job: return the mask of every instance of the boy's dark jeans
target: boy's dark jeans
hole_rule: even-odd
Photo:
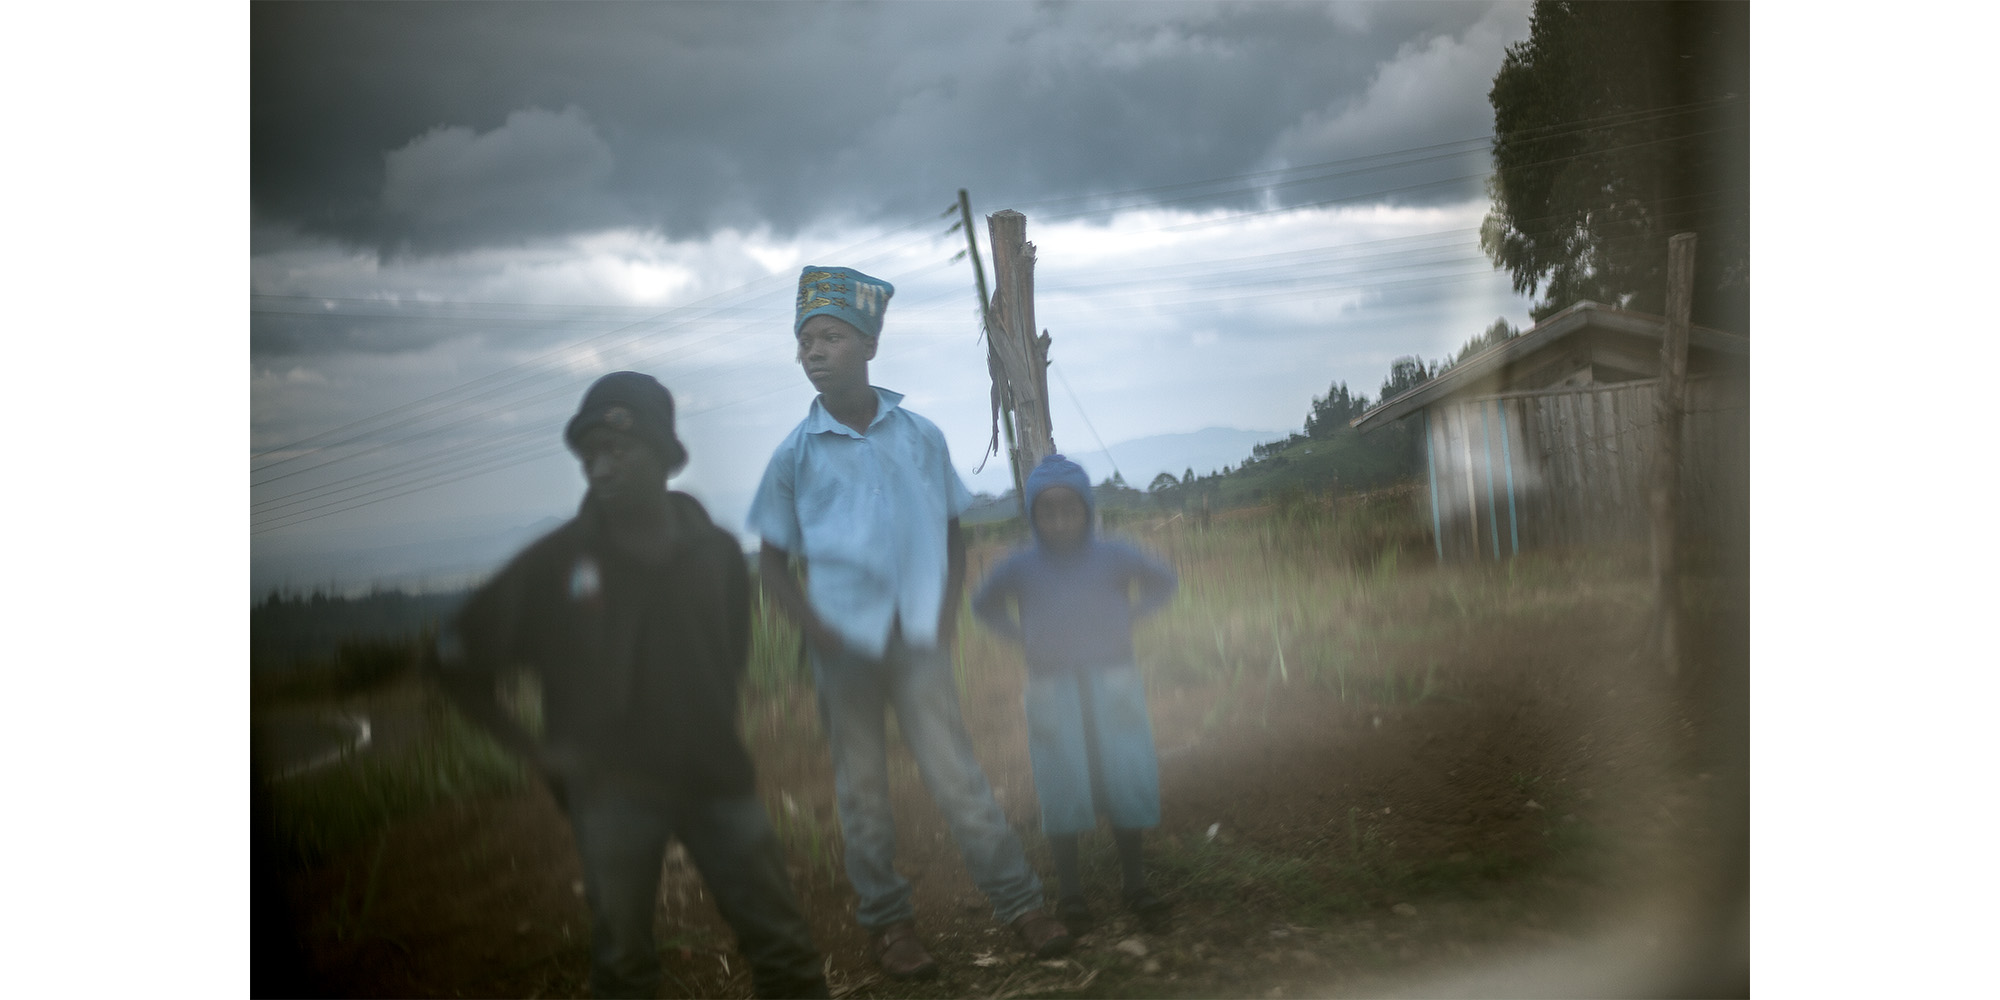
[[[661,972],[653,927],[665,850],[671,839],[679,838],[737,938],[738,947],[751,968],[758,997],[826,997],[821,960],[791,888],[780,847],[761,802],[754,795],[737,798],[693,798],[670,795],[636,781],[595,777],[566,783],[567,808],[581,862],[592,919],[591,993],[595,998],[655,996]]]

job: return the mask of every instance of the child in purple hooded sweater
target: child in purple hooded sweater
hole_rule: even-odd
[[[1042,817],[1060,883],[1059,915],[1077,933],[1091,923],[1079,873],[1079,835],[1096,827],[1099,813],[1109,820],[1120,857],[1125,905],[1142,916],[1156,916],[1168,905],[1145,884],[1140,851],[1142,830],[1159,825],[1158,767],[1142,681],[1133,656],[1131,623],[1165,606],[1178,586],[1173,569],[1125,542],[1093,536],[1090,480],[1079,466],[1058,454],[1048,456],[1031,473],[1025,486],[1036,544],[1013,553],[992,571],[973,600],[974,614],[1003,637],[1022,643],[1029,676],[1025,696],[1030,755]]]

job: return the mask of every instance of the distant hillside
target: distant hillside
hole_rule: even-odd
[[[413,534],[367,545],[324,545],[301,552],[280,551],[273,546],[253,547],[251,566],[252,599],[262,600],[275,590],[298,594],[319,590],[332,594],[354,595],[372,590],[399,589],[413,593],[459,591],[493,572],[522,547],[562,524],[562,518],[548,517],[529,523],[447,525],[448,529],[429,534]]]
[[[448,620],[469,595],[464,590],[446,593],[410,594],[399,591],[385,591],[353,598],[316,593],[309,596],[272,594],[252,606],[250,613],[251,662],[254,668],[288,667],[311,659],[331,657],[343,642],[362,640],[382,641],[411,638]]]
[[[1257,445],[1285,439],[1287,432],[1247,430],[1215,427],[1194,432],[1156,435],[1120,443],[1105,450],[1063,452],[1066,457],[1082,466],[1095,484],[1104,482],[1117,471],[1133,489],[1142,491],[1163,471],[1178,479],[1191,468],[1199,478],[1248,460]],[[1011,487],[998,495],[980,494],[961,520],[966,526],[1002,521],[1017,516],[1018,510]]]
[[[1161,504],[1198,503],[1203,496],[1218,509],[1262,504],[1293,495],[1360,492],[1378,489],[1419,474],[1421,453],[1408,427],[1390,427],[1364,435],[1341,425],[1316,439],[1297,433],[1242,431],[1216,428],[1190,434],[1165,435],[1133,441],[1110,449],[1127,488],[1101,486],[1113,473],[1104,451],[1068,456],[1086,468],[1095,484],[1094,497],[1099,509],[1155,509]],[[998,497],[981,495],[962,520],[967,526],[1005,521],[1017,515],[1011,489]],[[1145,491],[1162,471],[1180,479],[1191,468],[1196,481],[1158,496]]]
[[[1256,445],[1286,438],[1287,431],[1247,430],[1215,427],[1193,432],[1150,436],[1114,445],[1107,450],[1065,452],[1066,456],[1084,467],[1095,483],[1111,476],[1115,468],[1132,487],[1142,489],[1161,473],[1166,472],[1179,479],[1190,467],[1198,477],[1244,462]]]
[[[1289,494],[1353,493],[1374,490],[1420,474],[1422,454],[1406,428],[1391,427],[1364,435],[1344,426],[1322,438],[1295,437],[1269,443],[1217,481],[1215,499],[1223,507],[1262,504]]]

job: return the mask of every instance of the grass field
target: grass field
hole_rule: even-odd
[[[1168,558],[1182,578],[1174,601],[1135,635],[1154,710],[1168,816],[1150,850],[1155,875],[1203,937],[1247,934],[1265,944],[1199,948],[1166,934],[1149,960],[1108,952],[1080,953],[1071,967],[951,986],[957,992],[1087,995],[1236,995],[1230,976],[1276,976],[1259,961],[1271,933],[1295,936],[1303,974],[1367,977],[1410,964],[1405,954],[1465,956],[1514,938],[1529,910],[1538,935],[1583,910],[1576,899],[1649,885],[1665,841],[1654,811],[1715,786],[1716,756],[1684,738],[1692,711],[1658,680],[1643,645],[1652,598],[1641,552],[1527,554],[1506,563],[1438,568],[1427,541],[1418,493],[1404,488],[1335,501],[1304,495],[1200,522],[1168,514],[1115,521],[1112,530]],[[425,720],[394,752],[358,756],[273,788],[272,832],[299,867],[343,872],[313,925],[356,948],[355,915],[377,911],[381,868],[424,864],[398,854],[397,829],[442,824],[441,803],[517,801],[533,784],[485,738],[407,682],[362,695]],[[856,996],[918,996],[894,983],[868,982],[839,912],[849,904],[811,689],[792,628],[760,601],[753,609],[753,651],[741,722],[760,767],[760,785],[820,934]],[[1019,731],[1020,654],[962,614],[955,656],[976,747],[1033,857],[1043,857]],[[918,806],[905,867],[937,872],[925,884],[943,907],[965,889],[948,844],[923,832],[935,819]],[[1740,582],[1699,577],[1684,582],[1697,616],[1740,612]],[[665,935],[727,956],[727,934],[697,906]],[[580,988],[577,952],[554,949],[537,987],[553,995]],[[980,532],[970,554],[973,580],[1005,552],[1006,529]],[[1414,901],[1431,929],[1407,942],[1377,925]],[[734,981],[692,966],[676,974],[692,993],[736,996]],[[1116,880],[1102,849],[1086,858],[1093,885]],[[410,980],[349,991],[449,992]],[[438,970],[449,988],[509,992],[507,982],[459,982]],[[896,773],[900,794],[923,797],[906,760]],[[1735,790],[1698,812],[1728,822]],[[1549,885],[1574,886],[1572,902],[1548,910]],[[982,975],[990,970],[975,936],[962,956]],[[977,918],[955,910],[950,925],[976,935]]]

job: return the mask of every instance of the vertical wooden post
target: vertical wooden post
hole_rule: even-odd
[[[1054,449],[1046,385],[1048,335],[1036,336],[1033,294],[1034,246],[1025,239],[1025,215],[1005,209],[988,217],[995,276],[994,304],[991,313],[995,323],[988,332],[1007,382],[1004,395],[1011,396],[1016,434],[1015,465],[1019,479],[1024,484],[1031,470]]]
[[[1682,412],[1684,401],[1696,241],[1695,233],[1681,233],[1670,238],[1668,259],[1667,320],[1662,339],[1661,378],[1656,409],[1658,432],[1651,479],[1651,552],[1657,590],[1657,631],[1662,665],[1669,676],[1677,675],[1681,667],[1682,647],[1678,524]]]
[[[1016,457],[1017,450],[1015,428],[1010,415],[1004,419],[1002,415],[1011,413],[1012,401],[1007,394],[994,340],[997,329],[970,213],[968,190],[959,188],[958,200],[962,223],[968,242],[968,249],[974,270],[983,328],[988,339],[989,355],[989,374],[993,381],[992,400],[994,419],[1004,430],[1008,459],[1013,478],[1018,507],[1025,521],[1026,515],[1024,482]]]

